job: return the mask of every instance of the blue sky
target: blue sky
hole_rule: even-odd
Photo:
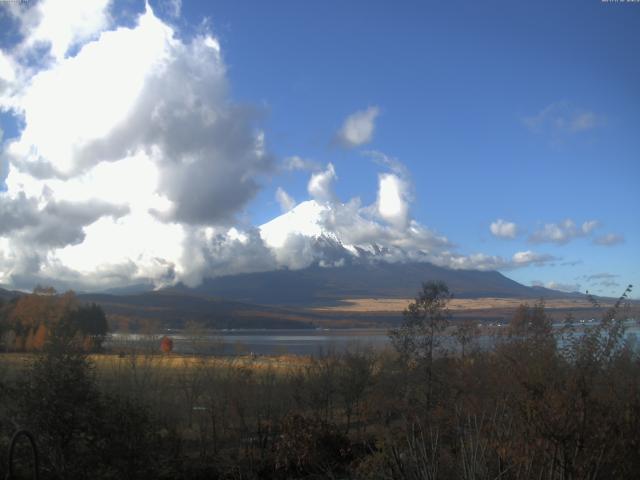
[[[633,206],[640,204],[640,60],[633,46],[640,42],[640,8],[636,5],[617,5],[589,2],[410,2],[394,8],[387,2],[305,2],[251,3],[230,1],[213,3],[206,12],[185,3],[184,14],[194,22],[203,15],[210,16],[225,50],[236,97],[267,105],[273,149],[281,155],[296,154],[334,163],[340,175],[339,192],[343,197],[358,195],[373,201],[376,168],[356,151],[339,151],[329,141],[346,114],[373,104],[382,109],[371,148],[381,150],[408,165],[415,187],[415,202],[411,208],[416,218],[450,237],[468,251],[507,254],[513,248],[528,248],[525,234],[510,242],[493,238],[487,226],[497,218],[509,219],[531,232],[546,222],[599,220],[604,230],[624,234],[625,244],[608,247],[593,246],[590,239],[577,239],[561,246],[545,245],[544,250],[569,262],[582,261],[579,265],[528,269],[510,272],[510,276],[526,283],[536,280],[587,284],[578,277],[603,272],[619,273],[621,283],[637,280],[640,263],[640,220]],[[594,128],[572,133],[546,129],[533,133],[521,119],[538,114],[549,105],[566,103],[570,109],[593,112],[599,120]],[[279,207],[267,204],[272,195],[267,188],[263,198],[252,210],[258,222],[273,216]],[[304,179],[288,177],[286,185],[297,196],[304,196]]]
[[[410,218],[436,233],[447,237],[459,255],[484,254],[508,259],[516,252],[532,251],[555,259],[501,271],[526,285],[538,282],[549,286],[615,295],[640,279],[640,218],[635,210],[640,203],[640,60],[635,47],[640,41],[640,4],[592,1],[546,2],[404,2],[400,5],[380,1],[266,2],[223,1],[191,2],[184,0],[177,16],[173,2],[151,2],[154,12],[186,43],[206,30],[219,41],[231,101],[250,110],[263,133],[274,167],[256,173],[257,190],[234,213],[239,222],[259,226],[282,213],[275,196],[280,187],[298,202],[308,200],[309,170],[288,171],[281,167],[289,156],[297,156],[314,162],[321,171],[329,162],[336,168],[335,194],[341,203],[358,196],[364,206],[377,202],[379,175],[386,170],[366,152],[380,152],[405,166],[403,177]],[[337,139],[347,117],[370,108],[377,108],[371,139],[348,147]],[[126,0],[109,6],[113,20],[108,28],[135,23],[145,4]],[[19,136],[20,113],[5,110],[0,119],[5,139]],[[500,237],[491,232],[490,225],[500,219],[515,224]],[[17,34],[0,35],[8,53],[23,40]],[[3,21],[16,23],[6,14]]]

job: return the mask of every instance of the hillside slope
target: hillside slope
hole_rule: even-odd
[[[310,328],[314,315],[273,307],[218,300],[191,294],[163,292],[151,292],[132,295],[93,294],[82,294],[78,296],[82,301],[98,303],[108,315],[141,320],[151,320],[157,324],[174,328],[183,328],[188,322],[193,321],[209,328],[223,329],[228,328]]]
[[[0,288],[0,299],[4,300],[8,300],[21,294],[20,293],[20,292],[13,291],[2,288]]]
[[[427,263],[387,263],[379,262],[354,264],[329,268],[314,266],[300,270],[284,270],[228,276],[205,280],[198,288],[190,289],[183,286],[173,287],[172,291],[189,292],[231,300],[268,305],[310,305],[329,304],[347,298],[375,297],[396,298],[413,298],[423,282],[430,280],[444,281],[457,298],[477,298],[486,297],[509,298],[562,298],[574,295],[538,287],[528,287],[520,284],[495,271],[452,270]]]

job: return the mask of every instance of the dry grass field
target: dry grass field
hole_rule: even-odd
[[[358,298],[343,300],[341,305],[314,308],[313,311],[332,313],[401,313],[413,299],[389,298]],[[514,309],[523,303],[533,304],[536,300],[515,298],[494,298],[460,299],[453,299],[449,304],[449,309],[454,312],[460,312],[481,310]],[[545,301],[545,306],[550,309],[582,309],[592,307],[588,299],[557,299]]]
[[[94,366],[98,376],[115,372],[129,370],[135,365],[139,367],[143,365],[147,369],[164,374],[197,368],[220,369],[227,368],[231,366],[250,369],[255,372],[266,371],[285,372],[294,370],[305,366],[311,361],[309,357],[290,355],[268,356],[229,356],[221,357],[190,355],[164,354],[156,353],[150,354],[132,353],[123,355],[111,354],[93,354],[88,357]],[[35,361],[37,354],[31,353],[0,353],[0,376],[17,376]]]

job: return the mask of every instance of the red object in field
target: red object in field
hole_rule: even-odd
[[[163,336],[160,343],[160,347],[162,351],[162,352],[167,354],[171,352],[173,348],[173,340],[167,336]]]

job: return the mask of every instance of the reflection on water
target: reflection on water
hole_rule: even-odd
[[[228,355],[248,354],[265,355],[291,354],[302,355],[316,355],[332,351],[340,352],[350,348],[382,348],[389,345],[388,329],[291,330],[230,330],[200,335],[195,335],[174,331],[166,333],[174,340],[174,352],[183,354]],[[165,334],[149,335],[122,333],[113,333],[105,343],[105,346],[115,351],[127,349],[132,347],[154,351],[159,350],[160,338]],[[628,322],[626,336],[632,343],[640,334],[640,329],[636,321]],[[487,348],[495,343],[495,335],[481,335],[477,344],[482,348]],[[450,350],[456,350],[456,343],[452,336],[444,336],[440,339],[444,347]]]

